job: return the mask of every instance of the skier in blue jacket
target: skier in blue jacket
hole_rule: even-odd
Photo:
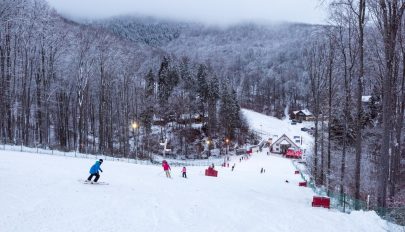
[[[91,181],[92,177],[95,176],[94,182],[97,182],[100,177],[99,171],[103,172],[101,168],[100,169],[100,165],[103,163],[103,159],[99,159],[101,160],[96,161],[96,163],[91,167],[90,172],[91,175],[88,177],[87,181]]]

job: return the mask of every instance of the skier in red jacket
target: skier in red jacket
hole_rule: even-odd
[[[186,171],[186,167],[183,167],[182,172],[182,176],[183,178],[187,178]]]
[[[171,169],[168,163],[166,163],[168,162],[164,160],[162,163],[162,166],[166,174],[167,179],[168,178],[171,178],[170,171]]]

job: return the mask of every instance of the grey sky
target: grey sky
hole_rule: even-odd
[[[224,25],[244,21],[268,21],[277,22],[281,21],[294,22],[317,23],[323,23],[325,18],[325,14],[318,0],[46,0],[61,13],[68,16],[89,19],[110,17],[125,14],[134,14],[164,18],[169,18],[179,20],[189,20],[213,24],[220,24]]]

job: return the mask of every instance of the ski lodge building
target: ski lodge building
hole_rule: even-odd
[[[279,153],[282,154],[286,153],[288,149],[290,149],[297,150],[301,148],[295,143],[287,136],[284,134],[279,138],[275,141],[275,142],[271,144],[271,152],[275,153]]]

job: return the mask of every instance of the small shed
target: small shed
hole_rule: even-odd
[[[308,109],[303,109],[305,110],[293,111],[291,117],[291,118],[296,120],[303,121],[309,121],[314,120],[314,116],[313,115]]]
[[[299,149],[299,146],[295,143],[287,136],[284,133],[282,136],[271,145],[271,148],[272,152],[277,153],[284,154],[290,148],[297,150]]]

